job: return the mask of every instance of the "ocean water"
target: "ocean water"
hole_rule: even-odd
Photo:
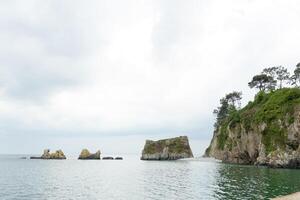
[[[124,160],[119,161],[115,160],[95,160],[85,161],[73,159],[63,160],[39,160],[19,159],[20,156],[0,156],[0,200],[16,200],[20,199],[33,200],[41,200],[45,199],[58,200],[75,200],[79,199],[90,200],[102,199],[106,200],[113,199],[136,200],[148,199],[155,200],[176,199],[180,200],[193,199],[265,199],[298,191],[300,191],[300,170],[278,169],[270,169],[263,167],[244,166],[224,164],[207,159],[182,160],[174,161],[140,161],[138,156],[124,156]]]

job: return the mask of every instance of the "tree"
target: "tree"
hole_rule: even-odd
[[[287,70],[287,69],[281,66],[280,66],[276,68],[276,78],[279,82],[279,88],[282,89],[282,84],[284,81],[288,81],[290,77],[290,73]]]
[[[227,94],[222,98],[220,100],[220,106],[212,112],[217,115],[217,121],[215,125],[217,127],[218,124],[228,116],[230,112],[235,111],[240,108],[240,101],[242,98],[242,92],[238,92],[234,91],[234,92]],[[238,107],[236,107],[236,103],[238,103]]]
[[[261,91],[270,90],[274,90],[276,86],[276,82],[277,82],[274,78],[265,74],[261,74],[253,77],[251,82],[248,83],[248,86],[251,88],[257,88]]]
[[[296,85],[294,86],[298,87],[300,83],[300,64],[299,62],[296,66],[296,70],[295,68],[294,73],[291,77],[290,80],[292,85]]]
[[[277,80],[279,83],[279,87],[281,90],[284,81],[288,81],[290,77],[290,75],[286,68],[285,68],[281,66],[277,66],[275,67],[265,68],[262,73],[263,74],[268,75],[266,76],[272,77],[273,80]]]
[[[212,112],[217,115],[217,120],[216,124],[217,124],[221,121],[227,117],[229,112],[228,113],[229,108],[228,110],[229,106],[228,101],[226,98],[222,98],[221,100],[220,98],[220,106]]]
[[[277,67],[271,67],[263,69],[262,74],[264,74],[271,77],[275,80],[276,79],[276,75]]]
[[[234,91],[234,92],[227,94],[225,98],[227,99],[229,104],[232,106],[233,106],[234,109],[240,108],[240,104],[241,104],[240,100],[242,99],[242,92],[238,92]],[[236,102],[238,105],[238,107],[236,107]]]

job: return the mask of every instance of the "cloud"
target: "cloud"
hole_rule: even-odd
[[[190,1],[186,2],[178,1],[91,1],[84,3],[80,1],[30,1],[5,1],[0,3],[0,120],[4,123],[0,128],[0,136],[10,144],[17,138],[31,137],[44,145],[53,145],[46,142],[51,138],[56,141],[67,137],[72,145],[79,144],[79,140],[100,140],[105,137],[117,137],[124,142],[135,136],[139,138],[156,138],[187,134],[194,140],[208,141],[212,135],[214,119],[211,111],[218,106],[219,100],[224,94],[233,90],[243,90],[245,103],[253,97],[255,91],[248,89],[247,83],[253,75],[260,72],[262,68],[277,65],[284,65],[291,70],[299,60],[298,49],[300,42],[296,39],[300,33],[299,16],[299,4],[296,0],[287,2],[266,0],[262,1]],[[35,145],[35,149],[30,149],[30,140],[26,151],[36,151],[39,145]]]

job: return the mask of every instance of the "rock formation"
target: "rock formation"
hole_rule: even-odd
[[[188,137],[186,136],[182,136],[174,138],[173,138],[155,141],[147,140],[146,141],[142,154],[141,160],[175,160],[185,158],[192,158],[193,154],[189,145]]]
[[[102,160],[114,160],[114,158],[109,156],[107,157],[103,157]]]
[[[123,158],[121,157],[115,157],[115,160],[123,160]]]
[[[300,168],[300,89],[286,89],[288,88],[269,93],[261,94],[257,95],[254,101],[249,103],[246,107],[229,116],[217,125],[210,145],[205,152],[205,156],[212,157],[230,163],[264,165],[271,167],[282,168]]]
[[[101,153],[99,149],[96,153],[92,154],[86,149],[84,149],[80,152],[82,153],[80,154],[78,159],[85,160],[100,160],[100,155]]]
[[[30,157],[30,159],[60,159],[58,160],[62,159],[66,159],[66,158],[63,152],[61,151],[63,150],[57,150],[56,152],[52,153],[51,154],[49,149],[45,149],[43,155],[40,157]]]

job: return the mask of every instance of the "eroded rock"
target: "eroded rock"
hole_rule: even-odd
[[[52,152],[51,154],[49,149],[45,149],[43,155],[40,157],[30,157],[30,159],[57,159],[61,160],[62,159],[66,159],[66,157],[63,152],[62,150],[58,150],[53,153]]]
[[[101,153],[99,149],[96,153],[93,153],[95,154],[90,153],[87,149],[83,149],[81,152],[81,154],[80,154],[78,159],[83,160],[100,160],[100,157]]]
[[[291,124],[286,120],[278,120],[273,122],[273,126],[275,124],[283,130],[283,135],[277,138],[278,144],[274,145],[274,143],[266,142],[266,138],[264,138],[266,131],[270,129],[267,124],[263,123],[259,124],[252,122],[250,126],[246,128],[244,123],[238,123],[233,127],[228,126],[226,130],[227,135],[226,139],[222,139],[222,129],[219,127],[215,130],[213,138],[210,145],[205,152],[205,156],[209,157],[213,157],[228,163],[259,165],[268,166],[274,168],[300,168],[300,110],[299,108],[294,111],[294,120]],[[286,118],[291,117],[287,114]],[[269,147],[265,145],[269,145]]]
[[[191,150],[187,136],[182,136],[178,137],[155,141],[150,140],[146,140],[146,141],[142,154],[141,160],[175,160],[185,158],[192,158],[193,154]]]

